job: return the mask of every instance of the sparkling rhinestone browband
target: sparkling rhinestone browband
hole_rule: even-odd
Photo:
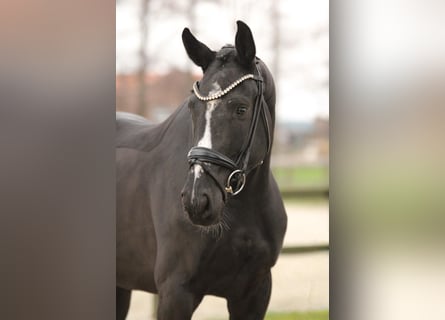
[[[214,100],[219,98],[223,96],[229,92],[237,86],[244,81],[248,79],[253,79],[255,76],[252,74],[248,74],[235,81],[225,89],[214,94],[206,96],[202,96],[199,92],[198,87],[198,82],[193,83],[193,90],[196,96],[199,100],[204,101]]]

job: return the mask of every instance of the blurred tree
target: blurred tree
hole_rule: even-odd
[[[196,23],[195,8],[198,0],[189,0],[188,5],[186,11],[187,19],[188,17],[189,28],[192,32],[196,32]],[[193,63],[189,59],[187,65],[187,70],[186,70],[191,80],[193,78],[192,69]]]
[[[141,0],[141,7],[139,19],[140,23],[140,32],[141,36],[140,41],[139,55],[140,63],[138,73],[139,90],[138,109],[138,114],[145,116],[150,117],[150,109],[147,105],[148,87],[146,83],[146,71],[148,67],[147,47],[148,39],[148,21],[147,16],[149,12],[149,6],[150,0]]]
[[[280,61],[281,42],[280,35],[281,30],[280,29],[280,18],[279,5],[280,1],[271,1],[271,8],[270,12],[272,25],[272,44],[274,53],[271,68],[272,73],[274,77],[275,82],[278,82],[279,77]]]

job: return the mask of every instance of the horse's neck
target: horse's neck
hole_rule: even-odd
[[[247,175],[246,180],[246,187],[251,194],[250,190],[252,190],[252,195],[256,198],[260,197],[267,194],[269,190],[270,170],[270,154],[268,154],[261,165],[254,169],[251,173]]]
[[[190,129],[191,125],[187,110],[184,110],[184,104],[176,109],[168,118],[158,125],[154,131],[154,132],[149,133],[158,137],[159,142],[169,146],[173,147],[177,145],[188,145],[191,138],[190,134],[191,130]]]

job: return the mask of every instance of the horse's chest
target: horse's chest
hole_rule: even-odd
[[[235,261],[243,264],[251,262],[257,263],[261,262],[266,263],[270,258],[271,254],[270,245],[264,236],[259,231],[255,230],[237,230],[233,235],[229,242],[230,242],[230,249],[232,257]]]
[[[273,263],[274,258],[269,244],[261,233],[257,231],[239,230],[231,234],[231,236],[220,240],[217,245],[210,246],[203,254],[200,261],[199,271],[193,278],[191,282],[198,291],[221,296],[226,296],[232,292],[244,287],[254,278],[270,269]]]
[[[233,232],[230,237],[227,238],[214,248],[206,258],[204,264],[208,265],[211,269],[217,270],[219,275],[224,274],[238,274],[243,270],[249,270],[249,272],[253,272],[257,269],[271,268],[273,259],[271,245],[264,236],[257,230],[239,230]]]

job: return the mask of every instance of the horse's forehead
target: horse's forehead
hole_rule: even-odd
[[[237,55],[236,50],[233,46],[227,45],[217,52],[214,60],[206,71],[200,83],[200,90],[202,94],[207,95],[217,87],[219,87],[223,90],[248,73],[245,68],[239,65],[239,63],[236,57]],[[248,86],[242,86],[249,91]]]
[[[247,74],[246,71],[236,66],[228,66],[220,68],[219,70],[213,70],[204,76],[200,82],[199,87],[200,92],[204,95],[208,95],[217,88],[221,88],[219,89],[222,90],[226,89],[236,81]],[[253,90],[255,89],[255,85],[247,85],[250,83],[254,83],[248,80],[242,85],[236,87],[238,92],[241,90],[250,96],[250,93],[254,94]]]
[[[217,68],[209,70],[205,75],[202,80],[202,85],[203,89],[210,90],[213,88],[213,83],[218,83],[222,88],[228,86],[234,81],[241,77],[243,74],[242,70],[238,67],[233,65],[222,65]]]
[[[202,80],[202,88],[205,90],[212,90],[214,82],[218,83],[221,87],[225,87],[229,85],[234,81],[241,77],[245,72],[241,67],[236,60],[234,50],[221,49],[216,55],[216,57],[207,70]]]

